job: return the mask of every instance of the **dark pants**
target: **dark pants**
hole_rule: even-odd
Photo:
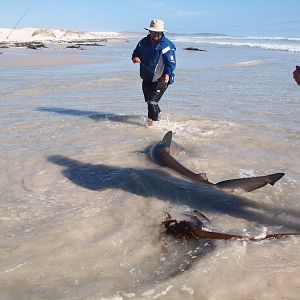
[[[142,88],[145,100],[146,103],[147,101],[148,109],[148,118],[153,120],[156,121],[158,120],[159,114],[161,111],[159,106],[158,103],[168,86],[168,84],[164,84],[164,83],[160,81],[154,82],[143,81],[142,84]]]

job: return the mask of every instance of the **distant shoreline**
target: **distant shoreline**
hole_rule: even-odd
[[[125,41],[125,35],[115,32],[86,32],[67,30],[56,30],[29,28],[12,30],[7,28],[0,28],[0,58],[2,67],[11,68],[29,68],[57,66],[71,64],[97,64],[105,62],[104,58],[82,55],[80,50],[87,50],[88,47],[96,47],[107,46],[108,41]],[[25,52],[21,50],[26,48],[26,55],[24,55]],[[42,49],[44,51],[38,51]]]
[[[86,47],[91,46],[104,46],[108,40],[123,40],[127,37],[125,35],[117,32],[97,32],[75,31],[68,29],[62,29],[58,30],[48,29],[28,28],[20,29],[0,28],[0,50],[0,54],[3,54],[4,49],[11,48],[22,48],[34,50],[39,50],[43,48],[65,48],[72,48],[80,50],[86,50]]]
[[[103,46],[105,42],[109,41],[128,40],[138,40],[145,36],[148,32],[130,32],[126,31],[118,32],[98,32],[76,31],[68,29],[52,29],[26,28],[13,30],[8,28],[0,28],[0,54],[2,53],[1,48],[21,48],[38,49],[46,47],[53,48],[61,47],[70,48],[76,48],[84,51],[86,46]],[[237,36],[218,33],[207,33],[185,34],[167,32],[167,36],[176,43],[185,43],[186,46],[194,48],[204,48],[210,45],[221,47],[232,47],[255,48],[274,51],[285,51],[293,53],[300,53],[300,37],[288,37],[272,36],[268,37],[250,36]]]

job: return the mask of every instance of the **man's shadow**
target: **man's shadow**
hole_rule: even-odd
[[[187,205],[194,209],[226,214],[234,217],[243,218],[251,222],[255,222],[265,226],[283,226],[287,228],[300,231],[300,211],[284,209],[273,206],[260,204],[245,197],[239,195],[218,190],[213,187],[198,183],[194,183],[178,177],[175,177],[162,170],[154,169],[124,168],[117,167],[100,164],[95,165],[82,162],[58,155],[48,157],[48,161],[63,167],[62,174],[75,184],[84,188],[92,190],[119,189],[137,195],[144,197],[155,197],[161,200]]]
[[[37,111],[44,112],[60,114],[65,115],[69,115],[83,117],[87,117],[94,121],[109,121],[121,123],[126,123],[132,125],[138,126],[145,127],[145,121],[143,116],[139,115],[121,115],[109,113],[101,112],[90,111],[71,109],[67,108],[55,107],[39,107],[38,106]]]

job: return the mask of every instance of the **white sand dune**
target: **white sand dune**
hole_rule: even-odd
[[[125,37],[119,33],[115,32],[95,32],[79,31],[75,31],[68,29],[63,29],[55,30],[57,29],[37,28],[26,28],[20,29],[0,28],[0,42],[31,42],[35,41],[44,42],[59,42],[77,40],[82,40],[103,39],[110,38],[108,39],[120,38]]]
[[[63,35],[64,38],[68,38],[83,39],[89,38],[90,39],[97,38],[97,35],[84,31],[85,32],[77,31],[67,30]]]

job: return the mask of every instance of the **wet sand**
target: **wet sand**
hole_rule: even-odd
[[[91,64],[100,63],[106,60],[104,58],[88,57],[79,52],[86,50],[78,50],[77,49],[78,53],[69,49],[62,50],[54,49],[46,50],[14,49],[6,49],[0,57],[0,63],[2,68],[32,68],[45,67],[58,66],[68,64]]]

